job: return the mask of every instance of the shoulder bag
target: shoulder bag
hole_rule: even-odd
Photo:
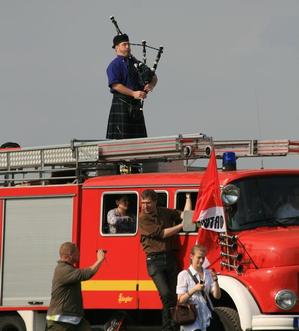
[[[182,304],[178,303],[175,307],[171,307],[170,310],[172,317],[173,320],[179,325],[185,325],[192,324],[196,319],[197,315],[197,311],[195,305],[190,303],[186,303]],[[188,269],[189,274],[192,276],[191,274]]]
[[[170,308],[172,319],[179,325],[185,325],[192,324],[196,319],[197,313],[196,308],[194,304],[184,303],[186,304],[182,304],[176,303],[178,304],[174,307]]]

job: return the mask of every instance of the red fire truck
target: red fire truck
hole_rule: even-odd
[[[106,261],[93,279],[82,283],[84,302],[87,317],[92,324],[100,328],[120,313],[125,319],[128,330],[150,326],[152,330],[159,326],[161,305],[156,288],[146,272],[145,257],[139,242],[138,230],[138,218],[141,192],[145,189],[157,190],[160,205],[183,210],[186,205],[186,193],[190,196],[194,208],[203,172],[197,168],[195,160],[208,157],[213,140],[200,134],[112,141],[72,141],[69,145],[32,148],[8,148],[0,150],[0,207],[1,275],[0,330],[35,331],[44,330],[46,310],[50,300],[51,280],[58,255],[58,246],[65,241],[72,241],[78,244],[81,253],[80,268],[94,263],[97,248],[107,249]],[[220,235],[218,244],[221,249],[221,257],[213,266],[219,274],[219,283],[222,290],[222,298],[214,303],[216,312],[220,319],[222,330],[298,330],[299,312],[299,170],[225,170],[219,170],[219,179],[226,210],[227,233]],[[223,152],[234,152],[236,157],[277,156],[299,153],[298,142],[290,141],[235,140],[231,141],[213,141],[217,157],[221,159]],[[126,194],[135,223],[126,233],[110,233],[107,218],[108,211],[115,207],[115,200],[122,194]],[[185,211],[184,230],[179,235],[181,246],[179,257],[182,269],[188,267],[190,247],[196,242],[197,228],[190,220],[190,211]]]

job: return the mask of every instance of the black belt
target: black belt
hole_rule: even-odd
[[[119,98],[127,102],[131,103],[136,104],[140,103],[140,100],[136,99],[133,97],[118,93],[113,93],[113,96],[117,98]]]
[[[165,258],[174,256],[172,251],[170,252],[155,252],[147,254],[146,260],[153,260],[163,257],[161,258],[165,257]]]
[[[168,252],[164,252],[166,251],[162,252],[153,252],[148,254],[147,257],[153,257],[162,255],[166,255],[170,253]]]
[[[113,97],[118,99],[124,102],[126,102],[131,105],[139,107],[140,105],[140,100],[138,99],[136,99],[127,95],[122,94],[118,93],[113,93]]]

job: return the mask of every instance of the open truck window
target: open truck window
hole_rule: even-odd
[[[196,205],[197,195],[197,191],[193,190],[194,191],[181,191],[181,190],[176,192],[175,199],[175,209],[188,212],[187,216],[185,212],[184,214],[184,218],[188,218],[192,219],[192,216]],[[184,232],[182,229],[181,233]]]
[[[175,209],[183,211],[184,210],[194,210],[195,208],[197,196],[197,191],[179,191],[176,193],[175,204]]]
[[[167,192],[161,191],[156,191],[157,195],[158,195],[157,206],[163,207],[167,207],[168,205],[168,196]]]
[[[137,193],[127,192],[115,192],[111,193],[104,193],[103,197],[102,206],[102,212],[101,233],[104,235],[127,235],[136,234],[137,230],[138,204],[138,197]]]

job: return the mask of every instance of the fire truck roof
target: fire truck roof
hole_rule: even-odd
[[[88,179],[83,185],[83,187],[90,188],[94,187],[117,188],[149,187],[182,186],[196,186],[200,184],[204,171],[198,172],[168,173],[154,173],[138,174],[118,175],[98,177]],[[225,185],[230,182],[239,178],[270,175],[292,175],[299,174],[299,170],[289,169],[280,170],[276,169],[257,169],[253,170],[220,171],[219,172],[219,181],[221,185]]]

